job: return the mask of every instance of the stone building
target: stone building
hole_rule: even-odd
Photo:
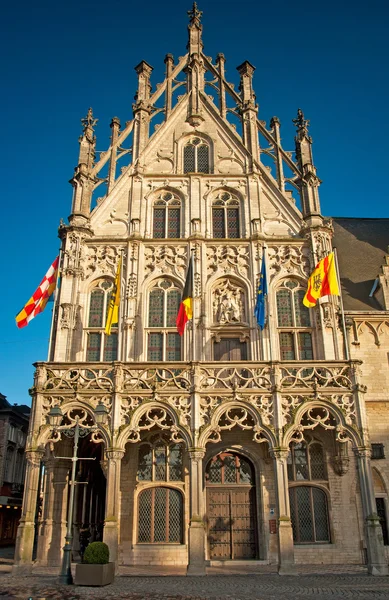
[[[14,544],[16,539],[17,529],[21,515],[25,470],[26,463],[24,454],[26,443],[30,409],[27,405],[11,405],[4,395],[0,393],[0,546]]]
[[[296,564],[319,563],[367,564],[371,574],[387,574],[387,519],[389,483],[388,438],[389,265],[387,252],[388,220],[334,219],[321,216],[319,188],[307,121],[300,109],[296,117],[295,155],[282,149],[279,118],[260,121],[253,86],[254,67],[247,61],[239,66],[239,91],[225,79],[225,56],[219,53],[214,61],[203,53],[201,14],[195,3],[189,14],[187,53],[176,62],[171,54],[165,55],[165,80],[152,91],[150,79],[153,68],[143,60],[137,65],[138,83],[132,118],[123,127],[115,116],[111,123],[111,144],[105,153],[96,153],[95,120],[91,108],[83,122],[78,164],[71,182],[74,189],[70,220],[58,229],[62,244],[60,289],[51,342],[51,361],[36,364],[23,512],[18,533],[15,569],[29,568],[32,563],[36,498],[41,460],[45,465],[43,510],[39,528],[36,560],[39,565],[59,565],[65,532],[71,441],[48,423],[49,410],[58,406],[63,414],[62,425],[92,426],[96,406],[107,407],[108,423],[81,439],[78,456],[97,460],[78,462],[74,520],[73,556],[78,558],[80,529],[108,543],[112,558],[119,565],[175,564],[188,566],[188,573],[203,574],[207,561],[254,560],[277,564],[280,573],[293,572]],[[313,310],[301,304],[314,264],[336,244],[343,284],[344,314],[338,297],[324,297]],[[194,315],[181,339],[177,332],[175,322],[191,254],[194,258]],[[105,317],[120,256],[123,260],[119,322],[108,336],[105,332]],[[267,320],[262,331],[252,315],[263,257],[268,273]]]

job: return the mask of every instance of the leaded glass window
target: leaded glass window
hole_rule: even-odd
[[[208,464],[206,471],[206,479],[209,484],[240,485],[254,485],[254,475],[252,467],[249,461],[240,455],[229,452],[223,452],[212,458]]]
[[[180,224],[181,220],[181,201],[173,192],[163,191],[154,202],[153,211],[153,238],[161,239],[172,238],[180,238],[181,234],[181,228]]]
[[[240,202],[228,192],[223,191],[214,199],[212,207],[212,218],[213,238],[224,238],[235,239],[240,237]]]
[[[298,486],[289,488],[289,494],[293,535],[295,544],[330,542],[330,537],[327,496],[326,492],[319,488],[312,486]]]
[[[147,360],[154,361],[181,361],[181,339],[176,329],[176,320],[181,299],[182,292],[176,288],[172,281],[166,279],[157,280],[149,294],[148,313],[147,348]]]
[[[138,459],[138,471],[137,475],[139,481],[183,481],[183,455],[182,446],[176,443],[170,444],[168,440],[156,435],[153,440],[141,444],[139,448]]]
[[[101,280],[95,283],[95,287],[91,290],[90,295],[86,334],[87,338],[86,351],[86,362],[97,362],[101,361],[110,362],[118,359],[118,324],[113,324],[110,337],[105,334],[105,326],[109,302],[113,289],[113,281],[107,280]]]
[[[190,140],[184,147],[183,157],[184,173],[210,173],[210,167],[209,146],[205,141],[198,137],[195,137],[190,139]]]
[[[301,442],[292,444],[288,458],[288,477],[290,481],[314,480],[318,480],[322,481],[327,479],[325,464],[325,457],[323,447],[320,442],[315,440],[307,442]]]
[[[312,336],[309,309],[304,306],[302,302],[305,292],[296,281],[289,280],[283,282],[281,286],[276,293],[277,321],[279,332],[279,342],[280,356],[281,360],[313,360]]]
[[[177,490],[165,487],[157,487],[144,490],[139,494],[138,507],[138,543],[182,543],[183,531],[183,505],[182,494]]]

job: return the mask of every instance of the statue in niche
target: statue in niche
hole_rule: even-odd
[[[235,286],[228,281],[225,281],[221,286],[214,290],[214,296],[213,308],[214,316],[214,321],[220,324],[237,323],[244,321],[244,312],[243,291],[239,287]]]

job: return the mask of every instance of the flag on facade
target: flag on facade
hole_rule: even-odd
[[[333,252],[331,252],[317,264],[308,281],[308,288],[303,300],[303,304],[308,307],[312,307],[316,305],[318,299],[325,296],[332,295],[340,295],[335,263],[335,257]]]
[[[193,260],[191,257],[188,270],[184,288],[182,297],[177,316],[176,321],[176,325],[179,335],[182,336],[184,332],[187,321],[192,319],[193,315]]]
[[[105,328],[105,333],[109,336],[111,333],[111,328],[113,324],[117,324],[119,320],[119,310],[121,291],[121,276],[122,254],[119,259],[117,270],[115,278],[114,285],[110,298],[109,303]]]
[[[20,312],[15,317],[17,327],[20,328],[27,326],[30,321],[43,311],[50,297],[55,290],[57,281],[59,262],[59,257],[58,255],[51,265],[39,286]]]
[[[267,294],[267,277],[266,270],[265,253],[263,253],[262,263],[257,294],[256,302],[254,310],[254,315],[260,328],[263,329],[265,325],[266,314],[265,313],[265,297]]]

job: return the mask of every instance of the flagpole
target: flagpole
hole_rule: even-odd
[[[196,354],[195,347],[196,343],[195,334],[195,290],[194,279],[195,275],[194,268],[194,264],[195,248],[191,249],[192,272],[192,291],[193,295],[192,314],[192,361],[195,361]]]
[[[120,256],[119,260],[121,261],[120,276],[119,286],[120,290],[119,292],[120,296],[120,300],[118,310],[118,360],[121,361],[122,359],[122,302],[122,283],[123,261],[123,255],[124,251],[123,248],[120,251]]]
[[[55,318],[57,313],[58,305],[59,292],[58,287],[58,280],[60,276],[60,272],[62,265],[62,261],[63,253],[62,246],[59,251],[58,271],[57,276],[55,292],[54,301],[54,305],[52,311],[51,323],[50,328],[49,338],[48,357],[47,359],[49,363],[52,359],[51,355],[52,347],[52,337],[53,335]]]
[[[344,310],[341,285],[339,269],[338,261],[337,252],[336,248],[333,248],[334,255],[335,261],[336,273],[338,282],[341,313],[345,348],[346,360],[350,360],[349,345],[349,341],[345,321]]]
[[[273,359],[272,335],[272,329],[270,324],[271,320],[270,318],[269,303],[269,296],[268,291],[269,293],[268,276],[268,264],[269,266],[267,251],[267,246],[263,245],[263,260],[267,259],[266,260],[266,268],[265,272],[266,280],[266,287],[267,293],[265,297],[265,319],[267,316],[267,323],[269,339],[269,356],[271,362]],[[266,320],[265,323],[266,325]]]

